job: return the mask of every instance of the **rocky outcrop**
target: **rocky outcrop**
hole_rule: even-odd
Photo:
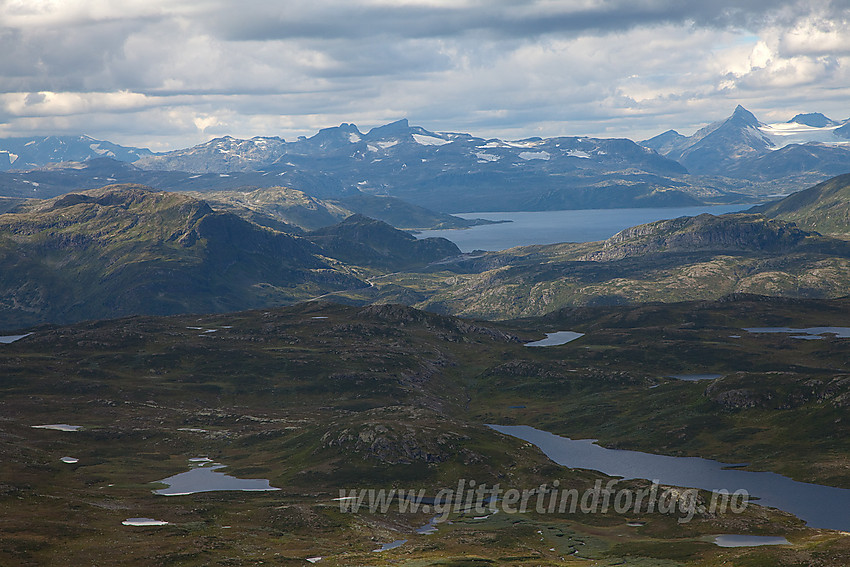
[[[695,217],[685,217],[654,222],[625,229],[604,242],[601,249],[585,255],[582,259],[593,261],[608,261],[663,252],[700,252],[707,251],[788,253],[813,234],[801,230],[791,223],[766,219],[758,214],[734,214],[717,216],[702,214]]]

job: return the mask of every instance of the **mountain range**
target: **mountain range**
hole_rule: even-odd
[[[282,186],[318,199],[372,196],[392,197],[438,212],[685,206],[703,203],[757,202],[777,193],[787,193],[850,171],[850,124],[815,113],[798,115],[787,123],[764,124],[740,105],[729,118],[709,125],[688,137],[671,130],[638,144],[630,140],[581,137],[532,138],[511,141],[480,138],[469,134],[432,132],[401,120],[363,132],[348,122],[293,141],[270,136],[242,140],[224,136],[193,147],[156,154],[145,149],[123,147],[85,137],[0,140],[0,150],[10,165],[0,163],[0,196],[50,198],[71,191],[94,189],[109,183],[134,183],[172,191],[243,191]]]
[[[0,171],[33,169],[53,163],[76,161],[83,161],[96,158],[110,158],[124,162],[133,162],[154,154],[148,149],[122,146],[108,141],[97,140],[85,135],[77,136],[50,136],[30,138],[21,137],[1,139],[0,144]]]
[[[818,113],[800,114],[785,123],[771,124],[762,123],[750,112],[739,105],[729,118],[711,124],[699,130],[691,136],[684,136],[672,130],[640,143],[644,146],[651,148],[687,167],[690,172],[696,174],[723,175],[737,178],[768,180],[820,170],[826,175],[836,175],[848,172],[848,149],[850,145],[850,119],[838,122]]]
[[[437,312],[494,319],[541,315],[566,306],[714,299],[736,292],[820,298],[843,296],[850,285],[850,242],[847,238],[850,178],[848,174],[747,213],[682,217],[629,228],[602,242],[525,247],[490,253],[462,254],[450,240],[417,238],[361,214],[340,214],[340,222],[308,230],[236,201],[216,205],[183,193],[162,192],[131,184],[69,194],[50,200],[23,200],[0,217],[0,328],[14,328],[44,322],[68,322],[121,315],[219,312],[286,304],[322,296],[353,304],[400,302]],[[301,197],[303,210],[317,204],[309,199],[280,190],[259,190],[245,197],[273,202]]]

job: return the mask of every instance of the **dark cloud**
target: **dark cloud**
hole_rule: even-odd
[[[533,38],[549,34],[603,33],[627,30],[638,26],[682,23],[721,28],[755,28],[769,24],[787,23],[816,11],[835,16],[848,13],[846,2],[806,3],[791,1],[751,0],[745,2],[725,0],[644,0],[595,1],[592,6],[571,7],[568,3],[502,1],[463,3],[449,7],[406,5],[364,5],[353,2],[316,3],[299,1],[285,3],[255,0],[242,5],[237,12],[211,11],[207,16],[207,24],[223,38],[234,41],[306,38],[324,38],[361,39],[379,36],[391,38],[445,38],[479,34],[491,37]]]
[[[50,131],[110,136],[123,131],[126,144],[189,145],[219,132],[240,136],[309,134],[319,128],[353,120],[365,128],[406,116],[428,128],[504,136],[589,134],[646,136],[671,127],[684,128],[727,115],[739,101],[752,109],[835,112],[850,93],[850,43],[846,33],[850,0],[829,1],[633,0],[542,1],[490,0],[209,0],[153,0],[121,4],[120,9],[108,3],[13,4],[0,2],[0,135]]]

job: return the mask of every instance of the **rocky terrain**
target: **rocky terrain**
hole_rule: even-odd
[[[738,295],[718,302],[571,309],[508,324],[463,320],[390,304],[358,308],[315,302],[284,308],[223,314],[143,317],[32,328],[30,336],[0,347],[0,457],[0,509],[5,510],[0,559],[4,564],[203,565],[263,562],[298,565],[318,556],[327,565],[445,565],[494,564],[520,566],[634,561],[650,566],[803,562],[843,565],[850,550],[839,532],[810,529],[788,514],[751,505],[744,514],[699,514],[685,525],[664,514],[501,513],[486,517],[458,509],[430,535],[415,532],[433,517],[425,512],[343,513],[337,501],[340,489],[417,488],[430,497],[462,478],[522,489],[548,483],[586,489],[603,475],[556,466],[534,447],[486,428],[483,423],[531,425],[569,436],[600,438],[605,445],[678,455],[700,455],[772,470],[806,481],[850,487],[845,412],[848,395],[847,340],[828,336],[810,341],[745,332],[742,327],[757,325],[815,326],[843,323],[848,315],[847,301],[797,301]],[[237,478],[267,479],[277,492],[210,492],[168,497],[153,493],[167,477],[190,470],[194,458],[226,464],[224,472]],[[716,533],[767,534],[787,537],[788,546],[722,549],[711,543]],[[558,347],[531,349],[522,344],[564,327],[586,333],[580,340]],[[690,382],[665,376],[699,370],[723,376],[709,382]],[[168,522],[163,526],[134,527],[121,523],[142,516]],[[408,541],[393,551],[373,553],[381,542]],[[34,428],[46,424],[72,424],[78,432]]]
[[[418,240],[381,222],[359,217],[307,237],[279,223],[274,231],[227,212],[216,212],[205,202],[177,193],[156,192],[142,186],[111,186],[99,190],[70,194],[51,200],[25,202],[12,212],[0,216],[0,298],[0,328],[12,328],[42,322],[65,322],[133,314],[166,314],[186,312],[217,312],[298,301],[338,290],[368,287],[364,279],[369,271],[359,271],[354,261],[393,270],[416,267],[460,253],[455,245],[444,239]]]

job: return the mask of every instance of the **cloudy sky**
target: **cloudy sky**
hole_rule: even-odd
[[[687,134],[707,122],[728,116],[739,102],[766,122],[787,120],[799,112],[819,111],[835,119],[850,118],[850,0],[106,0],[0,0],[0,137],[86,133],[97,138],[162,150],[188,146],[225,134],[241,137],[311,135],[320,128],[354,121],[362,130],[404,117],[428,129],[507,138],[562,135],[624,136],[639,140],[672,128]]]

